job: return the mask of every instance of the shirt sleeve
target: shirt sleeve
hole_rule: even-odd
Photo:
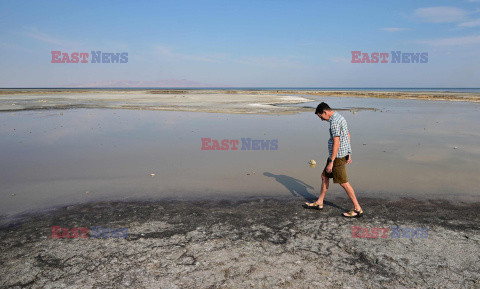
[[[340,136],[341,132],[340,126],[338,122],[332,122],[331,125],[331,131],[332,137],[335,137]]]

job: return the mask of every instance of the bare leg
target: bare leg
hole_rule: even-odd
[[[329,187],[329,178],[322,175],[322,182],[320,195],[317,201],[318,204],[323,205],[323,203],[324,199]]]
[[[325,177],[322,174],[322,182],[320,195],[317,201],[313,203],[308,203],[307,201],[306,205],[310,207],[317,206],[318,206],[321,208],[323,208],[323,201],[329,186],[329,178]]]
[[[357,200],[355,195],[354,190],[350,184],[348,183],[350,182],[348,182],[340,184],[345,190],[347,194],[350,198],[354,205],[355,210],[361,212],[362,209],[361,208]]]

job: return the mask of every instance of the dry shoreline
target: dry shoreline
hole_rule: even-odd
[[[337,91],[305,91],[300,94],[307,95],[324,96],[347,97],[375,98],[396,99],[411,99],[424,100],[449,101],[480,102],[480,93],[470,93],[448,92],[414,91],[416,92],[404,91],[345,91],[339,90]],[[287,94],[293,91],[279,91],[278,93]]]
[[[311,111],[311,108],[296,106],[284,106],[290,104],[295,104],[313,101],[317,96],[408,99],[448,101],[480,102],[480,93],[437,92],[375,91],[286,90],[211,90],[207,89],[203,90],[141,89],[101,89],[0,89],[0,111],[8,112],[27,110],[53,109],[91,108],[158,110],[167,111],[182,111],[250,114],[290,114],[305,111]]]
[[[393,201],[377,199],[363,199],[365,218],[351,220],[340,218],[340,213],[351,205],[345,197],[327,201],[323,211],[304,210],[301,206],[304,200],[253,199],[249,200],[195,201],[117,202],[92,203],[66,207],[49,214],[32,215],[16,225],[0,229],[0,248],[2,252],[0,260],[0,288],[68,287],[73,288],[209,288],[213,287],[232,288],[343,288],[347,287],[358,288],[474,288],[480,286],[480,230],[478,226],[480,219],[480,203],[450,203],[445,201],[404,199]],[[84,239],[51,239],[51,226],[80,227],[128,228],[128,238]],[[386,238],[352,238],[351,226],[366,228],[391,228],[396,224],[404,228],[428,228],[428,238],[393,238],[390,232]]]

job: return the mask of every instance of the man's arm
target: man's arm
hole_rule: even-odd
[[[332,155],[330,157],[331,160],[334,161],[338,153],[339,148],[340,144],[339,145],[340,141],[339,142],[340,137],[338,136],[337,136],[333,138],[333,144]]]
[[[332,155],[330,156],[331,162],[328,164],[326,169],[327,173],[331,173],[333,169],[333,162],[335,159],[337,155],[339,149],[340,143],[339,139],[341,138],[338,136],[337,136],[333,138],[333,144]]]
[[[347,164],[351,164],[352,162],[351,152],[347,161]],[[351,140],[350,133],[348,133],[350,145],[351,145]]]

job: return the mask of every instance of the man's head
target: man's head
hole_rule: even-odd
[[[333,114],[334,113],[332,109],[329,106],[329,105],[323,102],[319,104],[316,109],[315,114],[323,120],[326,121],[328,121]]]

